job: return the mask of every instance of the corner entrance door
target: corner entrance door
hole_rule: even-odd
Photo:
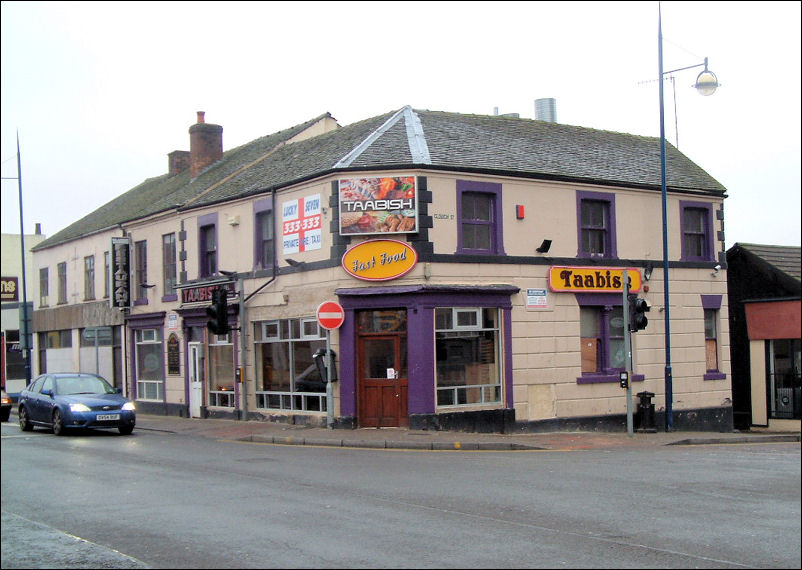
[[[358,342],[358,360],[359,364],[358,377],[358,420],[360,427],[405,427],[409,425],[408,410],[408,384],[406,332],[394,334],[373,334],[369,336],[360,335]]]
[[[203,398],[203,357],[202,344],[197,342],[188,343],[188,366],[189,388],[189,407],[190,417],[201,418],[201,409]]]

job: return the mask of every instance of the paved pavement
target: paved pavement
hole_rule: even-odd
[[[401,428],[386,428],[332,429],[292,425],[272,422],[213,419],[193,419],[145,414],[137,414],[137,430],[159,431],[211,438],[290,445],[431,450],[563,450],[633,448],[652,446],[708,444],[736,444],[770,442],[800,442],[800,432],[695,432],[683,431],[648,433],[634,433],[631,437],[625,432],[559,432],[528,434],[497,434],[412,430]]]
[[[565,450],[635,448],[650,446],[790,442],[801,442],[800,432],[774,432],[770,431],[728,432],[682,431],[647,433],[634,433],[631,437],[625,432],[565,432],[501,434],[446,431],[413,430],[402,428],[383,428],[331,429],[262,421],[245,421],[218,419],[196,419],[137,413],[136,430],[182,434],[190,436],[274,444],[393,449],[438,450]],[[14,409],[8,423],[17,423],[17,417]]]

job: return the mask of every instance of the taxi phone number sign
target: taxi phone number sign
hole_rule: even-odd
[[[290,254],[312,250],[321,249],[322,243],[321,195],[317,194],[282,203],[282,219],[283,253]]]

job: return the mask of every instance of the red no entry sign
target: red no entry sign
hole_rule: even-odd
[[[342,306],[335,302],[331,301],[328,301],[321,304],[317,309],[316,316],[320,326],[328,330],[339,328],[343,323],[345,314]]]

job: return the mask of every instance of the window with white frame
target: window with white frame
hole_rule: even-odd
[[[322,412],[326,410],[326,386],[318,371],[313,355],[320,349],[325,349],[325,332],[314,317],[267,321],[254,323],[257,386],[256,395],[258,408]]]
[[[161,329],[137,329],[135,333],[135,337],[137,388],[137,399],[157,401],[162,401],[164,397],[164,376],[162,334]]]
[[[500,314],[497,308],[476,308],[449,307],[435,309],[436,388],[437,392],[437,406],[470,406],[502,403],[502,380],[500,352]]]
[[[162,260],[163,282],[163,294],[166,296],[176,294],[175,286],[177,282],[177,267],[176,244],[176,233],[169,233],[162,236]]]
[[[208,345],[209,357],[208,366],[209,406],[235,407],[234,347],[231,334],[221,335],[210,334]]]

